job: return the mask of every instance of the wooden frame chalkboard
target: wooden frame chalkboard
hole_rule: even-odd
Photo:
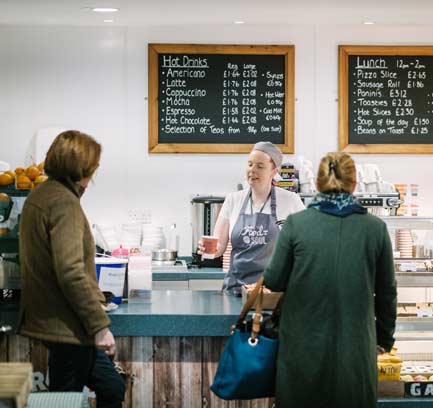
[[[204,45],[182,44],[148,44],[149,84],[149,122],[148,149],[149,153],[248,153],[256,141],[269,140],[277,144],[284,153],[294,153],[294,45]]]
[[[433,46],[381,46],[339,45],[339,149],[351,153],[433,153]]]

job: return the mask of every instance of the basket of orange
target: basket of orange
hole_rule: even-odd
[[[402,359],[396,355],[396,348],[393,348],[389,353],[385,353],[377,355],[377,361],[378,381],[384,381],[399,380],[402,364]]]
[[[8,186],[13,184],[15,180],[15,174],[13,171],[9,170],[8,170],[1,173],[0,174],[0,186]]]
[[[15,184],[17,189],[30,189],[43,182],[49,178],[44,174],[44,164],[43,162],[38,165],[33,164],[26,168],[22,167],[17,167],[15,170]]]

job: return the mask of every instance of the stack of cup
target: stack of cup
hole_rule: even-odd
[[[400,253],[400,257],[403,258],[412,258],[413,252],[413,242],[411,232],[411,230],[407,229],[400,229],[398,230],[397,231],[396,242],[397,248]]]
[[[222,267],[224,272],[228,272],[230,267],[230,263],[232,247],[230,240],[227,245],[227,247],[223,255],[223,265]]]

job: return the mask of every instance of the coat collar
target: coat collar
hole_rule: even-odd
[[[75,195],[79,198],[81,198],[85,191],[85,188],[72,181],[71,179],[67,177],[63,178],[56,178],[50,177],[50,180],[53,180],[58,182],[67,188]]]
[[[340,192],[342,193],[318,193],[308,207],[313,208],[319,211],[336,216],[343,217],[347,216],[354,213],[363,214],[367,213],[367,209],[361,206],[357,200],[353,195],[346,193]]]

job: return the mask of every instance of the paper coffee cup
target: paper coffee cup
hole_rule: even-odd
[[[218,237],[212,236],[202,236],[201,240],[204,247],[205,248],[202,255],[202,259],[214,259],[217,251]]]

